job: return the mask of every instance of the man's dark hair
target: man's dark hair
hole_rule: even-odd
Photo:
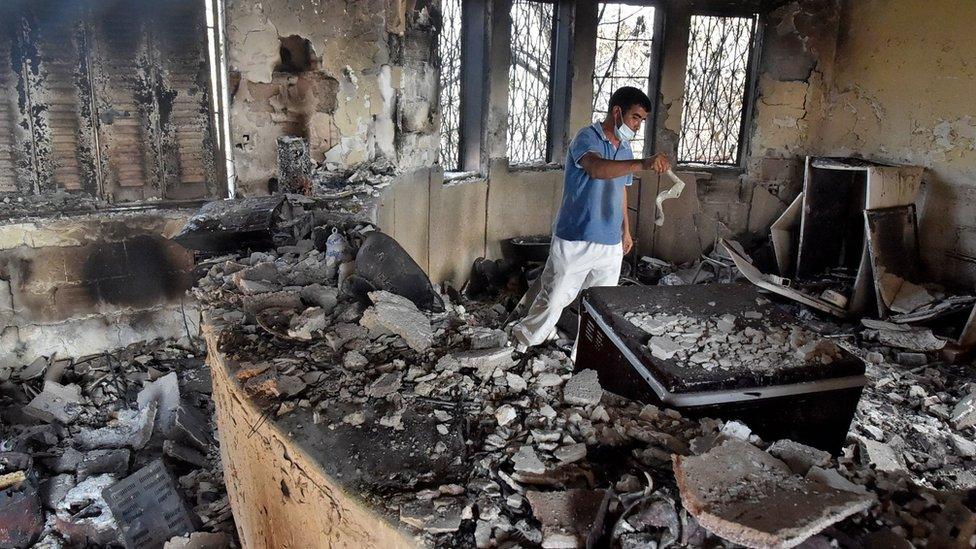
[[[615,106],[620,106],[623,113],[626,113],[633,105],[639,105],[645,110],[649,112],[652,110],[652,103],[648,96],[641,90],[634,87],[627,86],[617,89],[612,95],[609,102],[608,112],[612,110]]]

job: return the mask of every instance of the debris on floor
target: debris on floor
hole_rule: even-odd
[[[41,547],[125,546],[130,547],[161,547],[173,536],[203,534],[218,535],[222,543],[205,547],[231,547],[235,530],[224,486],[217,444],[213,434],[209,371],[202,361],[198,342],[182,339],[137,344],[113,353],[77,358],[61,365],[57,382],[38,380],[0,385],[0,478],[4,478],[14,456],[22,456],[15,468],[26,476],[20,483],[5,483],[0,489],[0,547],[26,547],[36,542]],[[147,497],[141,515],[122,504],[126,497]],[[151,468],[153,477],[169,480],[128,488]],[[164,503],[187,511],[182,516],[159,506]]]
[[[742,422],[687,418],[676,410],[633,402],[602,390],[593,372],[576,372],[567,352],[550,343],[521,355],[508,346],[502,330],[510,310],[491,299],[473,301],[458,293],[437,295],[444,309],[426,308],[392,290],[379,291],[349,278],[341,285],[313,275],[324,261],[321,251],[300,243],[256,254],[229,256],[214,263],[194,291],[219,335],[217,344],[244,388],[269,415],[269,420],[305,429],[291,429],[299,443],[308,436],[352,437],[364,444],[380,444],[399,467],[390,473],[361,464],[342,476],[369,501],[414,529],[421,543],[433,546],[509,546],[578,547],[601,540],[616,547],[725,544],[720,538],[741,543],[793,544],[804,540],[847,544],[890,534],[918,543],[940,530],[957,489],[976,486],[968,441],[972,436],[972,406],[964,400],[976,387],[962,383],[963,367],[938,363],[935,351],[923,351],[927,365],[907,371],[895,362],[899,350],[868,338],[864,327],[811,317],[795,305],[798,330],[785,329],[769,350],[772,357],[829,360],[837,347],[866,358],[873,385],[866,388],[843,451],[836,457],[791,441],[762,441]],[[747,505],[756,494],[790,494],[813,494],[809,501],[797,499],[792,529],[772,522],[754,530],[763,536],[749,539],[728,512]],[[706,484],[691,486],[671,469],[718,461],[717,455],[744,472],[723,491],[726,508],[703,496]],[[304,340],[267,327],[268,310],[284,317],[282,325],[316,307],[317,325]],[[634,324],[672,336],[679,326],[686,339],[698,339],[696,327],[675,318],[633,317]],[[261,291],[250,292],[235,282],[235,274],[252,269],[278,273]],[[717,316],[707,327],[752,342],[736,319]],[[422,437],[429,455],[396,457],[404,437]],[[350,260],[355,262],[365,237],[350,239]],[[719,364],[725,351],[718,347],[709,359]],[[734,460],[747,456],[762,457],[745,465]],[[699,494],[685,502],[688,488]],[[745,474],[760,466],[762,475]]]

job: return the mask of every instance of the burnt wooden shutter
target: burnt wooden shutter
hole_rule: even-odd
[[[37,0],[0,5],[0,193],[50,192],[59,189],[94,193],[116,203],[153,199],[193,199],[226,196],[226,188],[218,179],[214,121],[211,110],[205,3],[201,0]]]

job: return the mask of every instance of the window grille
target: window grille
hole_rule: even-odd
[[[456,171],[460,169],[459,154],[459,140],[460,130],[459,126],[461,93],[460,77],[461,57],[461,0],[441,0],[442,16],[442,24],[438,44],[441,65],[440,76],[440,94],[439,98],[441,119],[440,130],[440,147],[439,160],[445,171]]]
[[[593,121],[602,121],[606,115],[610,97],[615,90],[624,86],[632,86],[648,92],[653,56],[654,7],[602,2],[599,5],[595,64],[593,76]],[[642,156],[645,146],[646,126],[630,144],[635,156]]]
[[[552,40],[554,20],[554,4],[522,0],[513,0],[511,11],[511,59],[508,103],[509,119],[507,135],[507,155],[512,164],[544,163],[547,159],[551,85],[552,53]]]
[[[735,164],[739,162],[740,141],[748,80],[749,61],[756,24],[756,17],[733,17],[693,16],[691,19],[684,100],[678,156],[681,162],[716,164]]]

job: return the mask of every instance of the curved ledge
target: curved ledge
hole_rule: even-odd
[[[323,468],[323,462],[313,456],[322,451],[299,443],[284,427],[255,405],[232,373],[230,361],[217,349],[218,332],[210,326],[203,327],[208,349],[208,361],[212,374],[221,456],[227,490],[242,545],[249,548],[296,547],[364,547],[407,548],[419,545],[412,535],[399,527],[397,520],[349,489],[347,482],[337,479]],[[307,424],[311,428],[312,422],[305,413]]]

